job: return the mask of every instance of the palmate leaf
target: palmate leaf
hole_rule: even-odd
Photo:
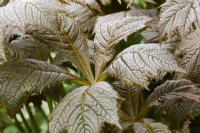
[[[101,24],[99,24],[101,21],[108,17],[107,15],[105,18],[100,19],[100,20],[95,27],[95,36],[94,40],[95,48],[95,52],[94,56],[95,62],[95,78],[97,79],[102,71],[106,63],[112,59],[115,51],[114,49],[116,44],[123,39],[135,32],[147,26],[148,22],[152,20],[150,17],[144,16],[136,16],[124,17],[123,14],[125,14],[125,12],[120,12],[118,18],[107,18],[110,20],[107,22],[105,22]],[[112,17],[116,16],[118,14],[114,14]],[[97,28],[98,26],[98,30]]]
[[[61,5],[53,0],[50,3],[46,0],[16,0],[10,2],[4,7],[0,9],[0,14],[1,18],[0,23],[0,28],[3,32],[1,37],[3,40],[1,45],[6,46],[5,50],[7,50],[5,54],[7,59],[18,58],[22,59],[25,58],[31,58],[35,59],[46,60],[49,53],[57,43],[46,40],[52,40],[58,37],[57,21],[53,21],[56,19],[56,13],[59,8],[61,11]],[[37,36],[34,35],[38,35],[43,41],[38,40]],[[46,11],[51,10],[51,13]],[[42,48],[43,52],[40,52]],[[38,51],[34,53],[33,51]],[[48,9],[45,7],[48,6]]]
[[[117,101],[116,101],[118,97],[116,92],[112,89],[112,86],[105,82],[98,82],[90,86],[85,86],[78,88],[70,93],[66,96],[64,98],[57,106],[51,114],[50,118],[51,120],[49,125],[50,133],[57,133],[66,130],[70,133],[98,133],[100,130],[103,123],[104,122],[108,122],[119,126],[118,122],[117,109]]]
[[[175,34],[175,32],[179,32],[177,33],[182,37],[183,37],[188,34],[192,31],[194,27],[199,27],[200,18],[199,11],[200,6],[199,0],[167,0],[161,7],[161,13],[159,25],[160,35],[161,40],[162,40],[166,37],[169,37]]]
[[[78,21],[85,32],[89,31],[93,31],[93,30],[95,23],[95,22],[97,18],[97,11],[93,10],[92,11],[89,7],[85,6],[82,5],[78,3],[70,2],[69,4],[65,6],[65,8],[68,14],[74,17],[75,20]]]
[[[200,38],[199,40],[200,35],[200,31],[198,30],[196,30],[185,38],[182,39],[181,44],[177,50],[176,49],[176,54],[180,59],[180,64],[186,71],[186,73],[183,73],[177,74],[177,78],[179,79],[183,79],[182,78],[188,79],[195,83],[200,83],[200,63],[199,65],[200,59]]]
[[[119,79],[124,83],[130,86],[137,85],[147,88],[152,78],[153,79],[161,79],[164,75],[167,72],[178,71],[182,72],[184,71],[180,68],[179,68],[175,60],[173,55],[169,52],[170,47],[166,45],[154,44],[138,44],[140,45],[135,45],[128,48],[123,51],[117,55],[117,56],[113,61],[106,71],[107,72]]]
[[[140,122],[136,122],[133,124],[133,128],[135,132],[136,133],[171,133],[171,132],[166,125],[165,125],[160,122],[155,122],[153,119],[145,118]]]
[[[146,105],[151,106],[156,105],[167,110],[167,114],[173,125],[175,129],[180,130],[182,129],[183,125],[187,120],[193,116],[200,114],[200,89],[194,84],[190,81],[188,80],[182,79],[180,80],[166,81],[164,84],[156,88],[148,98],[146,102]]]
[[[75,80],[76,78],[68,73],[64,70],[60,68],[45,62],[29,59],[24,59],[26,60],[21,60],[4,63],[4,64],[0,66],[0,101],[1,105],[5,105],[8,110],[8,112],[12,118],[16,113],[18,113],[23,104],[28,98],[30,96],[33,94],[37,94],[41,93],[43,89],[50,86],[55,84],[55,83],[67,80]]]
[[[89,81],[93,81],[93,75],[90,68],[87,45],[86,39],[77,22],[70,18],[65,15],[65,10],[64,6],[57,1],[39,0],[17,0],[10,3],[6,6],[0,9],[0,14],[2,15],[2,19],[0,21],[0,25],[4,32],[3,36],[6,44],[6,54],[8,59],[12,58],[16,59],[17,57],[22,58],[32,58],[36,59],[43,60],[47,59],[47,55],[53,50],[57,50],[64,49],[68,54],[67,58],[72,62],[85,74]],[[41,59],[45,57],[45,59]]]

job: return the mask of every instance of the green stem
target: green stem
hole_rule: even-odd
[[[84,80],[71,80],[71,82],[77,84],[77,85],[86,86],[90,85],[91,83],[88,82]]]
[[[20,111],[20,115],[25,126],[28,131],[28,133],[32,133],[32,130],[28,124],[27,120],[25,118],[23,113],[21,112]],[[17,118],[16,119],[17,121]]]
[[[49,111],[52,112],[53,108],[53,106],[51,98],[48,96],[46,98],[47,104],[48,102]]]
[[[26,109],[28,112],[30,119],[31,122],[34,130],[35,132],[36,133],[40,133],[40,130],[36,122],[30,107],[29,107],[27,104]]]
[[[25,133],[25,131],[16,117],[14,118],[16,127],[23,133]],[[31,132],[30,131],[30,133],[31,133]]]
[[[41,113],[45,119],[47,122],[48,120],[48,118],[42,107],[39,107],[38,109]]]

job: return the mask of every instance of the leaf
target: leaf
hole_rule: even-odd
[[[72,2],[65,6],[65,8],[66,10],[69,15],[73,16],[75,20],[79,22],[84,31],[85,32],[89,31],[93,31],[94,27],[97,17],[97,11],[93,10],[86,6],[84,6],[78,3],[74,3]]]
[[[70,2],[78,3],[84,6],[88,6],[90,8],[95,9],[100,11],[100,7],[96,0],[62,0],[65,1],[67,3],[72,3]]]
[[[60,65],[64,62],[69,62],[67,58],[65,57],[69,56],[66,54],[68,54],[65,50],[64,48],[64,50],[60,50],[57,54],[53,61],[53,64],[56,65]],[[91,40],[87,40],[87,42],[89,53],[89,58],[91,63],[94,63],[94,42]]]
[[[161,40],[162,40],[166,37],[167,38],[175,34],[175,32],[179,32],[177,33],[182,37],[183,37],[189,34],[194,28],[194,26],[197,27],[199,27],[200,18],[199,14],[199,10],[200,6],[199,0],[167,0],[161,7],[161,13],[159,25],[160,35]]]
[[[68,130],[69,133],[95,133],[99,132],[103,123],[104,122],[108,122],[119,126],[118,122],[117,109],[117,101],[116,101],[118,97],[117,94],[108,83],[104,82],[99,82],[89,86],[85,86],[78,88],[70,93],[66,96],[63,99],[57,106],[51,114],[50,117],[51,120],[49,125],[50,133],[56,133],[60,132],[64,130]]]
[[[2,26],[7,26],[11,25],[14,26],[18,26],[22,29],[27,28],[26,26],[31,25],[37,25],[37,26],[49,29],[54,28],[54,31],[56,27],[54,24],[58,21],[54,21],[56,18],[55,12],[60,8],[65,9],[55,0],[50,1],[52,2],[47,2],[47,0],[29,0],[25,1],[21,0],[16,0],[9,3],[9,4],[4,7],[0,8],[1,20],[0,19],[1,25]],[[46,12],[49,10],[51,10],[51,12]]]
[[[144,0],[149,3],[157,4],[154,0]]]
[[[5,56],[5,60],[9,60],[24,59],[35,59],[42,60],[46,61],[48,59],[50,52],[57,49],[54,44],[52,45],[50,45],[54,42],[49,43],[45,43],[44,44],[45,40],[39,42],[40,39],[36,40],[36,38],[33,38],[33,33],[30,37],[30,35],[23,34],[23,32],[18,28],[20,27],[12,26],[8,26],[10,27],[5,29],[5,31],[8,33],[4,33],[3,36],[7,37],[6,38],[2,45],[4,45]],[[40,38],[47,39],[49,38],[43,38],[41,35]],[[28,32],[30,33],[29,30]],[[46,33],[48,34],[47,31]],[[36,37],[35,35],[34,37]],[[62,44],[58,44],[60,45]],[[59,46],[61,47],[63,46]]]
[[[62,36],[64,42],[63,43],[67,44],[67,46],[65,50],[67,59],[75,64],[85,75],[90,82],[93,83],[94,79],[93,74],[91,70],[89,59],[89,54],[87,41],[85,36],[80,27],[78,23],[70,18],[62,15],[60,15],[61,25],[61,30],[63,34]]]
[[[115,89],[120,95],[125,100],[123,100],[119,111],[120,121],[121,124],[124,130],[125,129],[129,126],[131,125],[129,124],[133,122],[131,121],[135,121],[135,119],[138,113],[139,107],[139,101],[140,95],[143,89],[136,86],[131,87],[124,85],[120,82],[119,81],[115,81],[112,85]]]
[[[125,84],[129,86],[138,85],[142,87],[147,88],[152,78],[153,79],[159,79],[163,77],[160,75],[163,75],[168,72],[179,71],[177,72],[182,72],[184,71],[180,68],[179,68],[175,60],[173,55],[169,52],[170,47],[166,45],[154,44],[138,44],[140,45],[135,45],[128,48],[123,51],[117,55],[117,56],[106,70],[106,72],[107,72],[119,79]]]
[[[94,42],[92,40],[88,40],[88,44],[89,54],[90,62],[93,63],[94,63]]]
[[[35,51],[37,48],[36,53],[30,52],[34,55],[40,55],[41,58],[45,54],[49,54],[52,49],[55,50],[65,49],[67,54],[67,58],[72,62],[83,72],[90,82],[93,82],[93,75],[90,68],[90,64],[88,55],[88,51],[86,39],[83,33],[80,28],[79,24],[74,20],[66,16],[64,8],[58,1],[51,0],[53,1],[40,0],[42,1],[36,0],[30,0],[26,1],[18,0],[8,4],[7,6],[3,7],[0,13],[4,16],[0,21],[1,27],[5,28],[4,38],[8,38],[8,44],[11,37],[11,46],[14,45],[13,47],[7,49],[7,53],[13,57],[12,54],[22,57],[22,53],[29,53],[29,51]],[[30,39],[30,45],[23,45],[27,43],[27,38]],[[11,27],[16,26],[17,31]],[[15,42],[16,44],[20,43],[20,45],[15,46]],[[40,51],[44,49],[48,51]],[[30,54],[26,57],[30,58]],[[13,40],[13,36],[16,38]],[[31,43],[35,41],[35,44]],[[31,57],[31,58],[35,58],[35,56]],[[14,35],[17,34],[17,37]],[[8,27],[6,26],[8,23]],[[17,21],[10,21],[15,20]],[[36,45],[36,47],[33,46]]]
[[[45,62],[35,60],[27,59],[25,60],[21,60],[4,63],[4,64],[0,66],[0,103],[6,106],[7,110],[11,117],[14,117],[16,113],[18,113],[24,102],[26,102],[29,97],[33,94],[37,94],[41,93],[43,89],[55,84],[55,83],[67,80],[75,80],[76,78],[68,73],[64,70],[60,68]]]
[[[136,122],[133,124],[133,128],[135,132],[136,133],[171,133],[171,132],[166,125],[165,125],[160,122],[155,122],[153,119],[145,118],[140,122]]]
[[[0,64],[1,64],[6,61],[5,53],[4,48],[5,50],[5,45],[3,43],[4,39],[3,41],[3,32],[0,28]]]
[[[0,3],[0,7],[6,6],[10,0],[1,0]]]
[[[152,17],[156,16],[157,12],[156,14],[156,10],[150,9],[151,10],[145,9],[134,8],[128,11],[123,11],[119,12],[106,15],[102,16],[99,16],[97,19],[97,23],[96,21],[94,32],[98,32],[97,31],[103,23],[107,23],[118,20],[122,20],[123,18],[132,17],[139,17],[143,16]]]
[[[181,130],[185,121],[186,121],[193,116],[195,116],[199,114],[200,110],[200,89],[194,84],[191,81],[183,79],[181,80],[166,81],[163,85],[157,87],[148,98],[146,102],[146,105],[153,106],[151,105],[156,105],[167,110],[167,114],[169,119],[170,119],[173,124],[174,128],[178,130]]]
[[[25,1],[21,0],[14,0],[16,1],[11,1],[8,5],[0,9],[1,20],[0,21],[0,29],[3,31],[1,35],[1,42],[4,47],[6,51],[6,56],[7,60],[14,59],[22,59],[27,58],[43,60],[47,60],[49,53],[54,49],[62,48],[59,38],[59,32],[57,28],[58,24],[58,21],[56,16],[56,12],[64,12],[64,8],[57,2],[53,0],[50,3],[45,0],[29,0]],[[50,11],[52,12],[47,12]]]
[[[159,41],[159,35],[157,26],[158,20],[157,21],[156,19],[151,22],[151,27],[146,28],[144,31],[142,31],[141,35],[143,36],[146,43],[158,43]]]
[[[95,62],[95,77],[96,79],[100,77],[99,76],[107,62],[111,60],[113,58],[115,45],[120,41],[133,33],[147,26],[148,22],[152,20],[151,18],[145,16],[141,16],[139,17],[128,17],[120,19],[117,18],[115,21],[107,22],[106,23],[102,23],[96,32],[94,40],[95,48],[95,52],[94,56]],[[123,12],[120,13],[123,14]]]
[[[151,21],[150,26],[151,27],[148,27],[144,30],[141,32],[142,37],[143,36],[146,43],[159,43],[159,33],[158,26],[157,28],[159,17],[158,19],[157,11],[152,9],[153,10],[146,10],[146,14],[149,13],[147,14],[151,17],[155,19]]]
[[[183,78],[188,79],[195,83],[200,83],[200,72],[199,70],[200,66],[199,62],[200,62],[200,43],[200,38],[199,40],[200,32],[197,30],[196,30],[185,38],[182,39],[181,44],[177,49],[176,52],[176,56],[180,58],[179,59],[181,67],[185,69],[186,73],[181,73],[177,74],[177,79],[181,79]]]

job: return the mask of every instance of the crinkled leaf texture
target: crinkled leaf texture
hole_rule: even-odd
[[[121,12],[116,14],[115,14],[102,17],[98,19],[99,21],[95,27],[95,36],[94,40],[95,48],[95,52],[94,56],[95,62],[95,77],[98,78],[104,67],[106,63],[112,59],[115,52],[115,50],[114,49],[116,44],[123,39],[135,32],[147,26],[148,22],[150,22],[152,19],[149,17],[142,15],[144,16],[135,16],[130,13],[132,12],[127,12],[127,14],[129,15],[125,16],[126,12]],[[113,17],[118,15],[117,14],[119,15],[119,16],[115,18]],[[104,22],[102,21],[106,19],[109,19]],[[108,18],[108,16],[111,16],[111,18]]]
[[[58,82],[75,79],[75,77],[71,75],[64,70],[58,67],[45,62],[29,59],[24,59],[26,60],[21,60],[9,62],[7,62],[0,66],[0,101],[1,105],[5,105],[11,117],[15,116],[15,114],[19,112],[23,104],[28,98],[30,96],[33,94],[37,94],[41,93],[44,88],[48,88],[49,86],[53,85]]]
[[[169,50],[171,48],[167,45],[153,44],[139,44],[130,47],[126,49],[117,55],[117,56],[113,61],[109,67],[107,68],[106,72],[108,72],[112,75],[119,79],[124,83],[130,86],[137,85],[147,88],[152,78],[153,79],[161,79],[164,75],[167,72],[171,72],[176,71],[183,72],[183,71],[177,64],[174,58],[174,57]]]
[[[163,108],[166,109],[168,117],[172,122],[175,129],[180,130],[182,129],[183,125],[187,120],[193,116],[198,115],[200,114],[200,89],[194,84],[190,81],[188,80],[182,79],[180,80],[167,81],[162,85],[157,87],[148,98],[146,102],[147,105],[151,106],[155,105],[159,107],[159,108]]]
[[[72,3],[70,2],[78,3],[84,6],[88,6],[88,7],[93,9],[100,10],[100,7],[96,0],[62,0],[65,1],[67,3]]]
[[[3,32],[1,38],[0,43],[4,46],[0,48],[6,51],[6,55],[8,59],[13,58],[34,58],[38,59],[41,58],[41,60],[46,60],[48,55],[49,51],[51,51],[53,46],[58,43],[54,39],[58,37],[57,26],[58,21],[53,21],[56,20],[56,12],[61,11],[62,7],[59,3],[54,0],[50,2],[46,0],[17,0],[9,2],[6,6],[0,8],[0,17],[1,15],[0,24],[0,29]],[[37,51],[38,54],[33,53],[33,51]],[[36,37],[40,36],[41,41]],[[39,52],[41,49],[46,51]],[[39,53],[42,55],[38,58]]]
[[[67,54],[66,55],[68,60],[74,63],[85,75],[90,82],[93,82],[94,78],[93,79],[93,74],[91,70],[89,59],[89,54],[87,42],[86,38],[78,23],[72,19],[63,15],[61,15],[60,18],[62,23],[61,26],[61,30],[63,33],[63,37],[64,43],[68,44],[65,50]]]
[[[74,20],[70,18],[65,15],[65,11],[64,4],[63,5],[58,2],[54,0],[50,1],[46,0],[17,0],[10,3],[6,6],[0,9],[0,13],[2,16],[0,23],[4,33],[3,36],[4,37],[3,46],[6,45],[5,47],[6,55],[14,59],[18,57],[21,59],[26,58],[35,58],[41,60],[41,58],[45,57],[47,58],[50,51],[55,50],[65,49],[68,60],[72,62],[85,74],[89,81],[93,81],[93,75],[91,71],[88,52],[87,41],[84,34],[81,29],[78,23]]]
[[[161,7],[161,14],[160,18],[159,27],[161,38],[162,39],[166,37],[169,37],[173,35],[178,31],[178,34],[182,37],[183,37],[191,32],[194,27],[199,27],[200,20],[199,9],[200,8],[200,4],[199,0],[167,0]]]
[[[181,44],[178,49],[177,49],[175,53],[176,53],[177,57],[181,58],[180,59],[180,65],[185,69],[186,73],[183,73],[177,74],[177,78],[180,79],[184,78],[187,79],[188,79],[195,83],[200,83],[200,48],[200,31],[198,30],[195,31],[187,36],[187,37],[182,39]]]
[[[97,17],[97,12],[86,6],[84,6],[78,3],[77,3],[72,2],[65,6],[65,8],[66,10],[69,15],[73,16],[76,21],[78,21],[85,32],[89,31],[93,31],[94,27]]]
[[[119,126],[117,112],[117,101],[116,101],[118,97],[116,92],[112,89],[112,86],[105,82],[98,82],[90,86],[85,86],[78,88],[70,93],[66,96],[64,98],[57,106],[51,114],[50,118],[51,120],[49,126],[50,132],[53,133],[57,133],[61,131],[66,130],[70,133],[98,133],[100,130],[103,123],[104,122],[108,122]]]
[[[122,126],[123,129],[125,129],[130,126],[131,123],[132,125],[132,120],[133,122],[138,114],[139,108],[139,99],[141,92],[143,89],[137,86],[130,87],[122,84],[121,82],[117,81],[115,81],[112,85],[115,89],[120,95],[124,100],[122,103],[120,107],[119,114],[120,118],[120,122]]]
[[[170,133],[172,132],[168,129],[167,125],[165,125],[160,122],[155,122],[153,119],[145,118],[140,122],[136,122],[133,124],[133,128],[135,132],[133,133]]]

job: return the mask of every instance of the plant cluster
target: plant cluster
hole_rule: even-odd
[[[42,100],[47,100],[51,113],[48,118],[48,127],[50,133],[66,132],[71,133],[147,133],[168,133],[173,132],[182,133],[186,133],[190,132],[190,120],[200,114],[200,90],[199,86],[200,78],[200,57],[200,33],[199,29],[200,25],[200,0],[169,0],[163,1],[143,0],[46,0],[5,0],[0,3],[0,57],[1,61],[0,70],[0,106],[6,108],[7,112],[11,118],[16,118],[16,114],[22,114],[21,110],[23,106],[29,104],[34,97],[40,96],[47,97],[34,102],[35,105]],[[63,91],[63,84],[72,84],[76,87],[69,92]],[[0,120],[0,127],[4,124]],[[56,105],[54,109],[52,102]],[[30,112],[30,108],[26,109]]]

